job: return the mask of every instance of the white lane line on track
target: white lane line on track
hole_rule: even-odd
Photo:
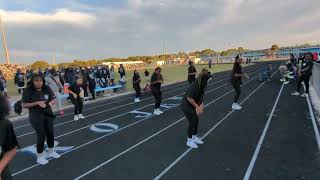
[[[275,111],[281,95],[285,84],[282,84],[282,86],[279,92],[275,102],[273,106],[272,110],[268,118],[267,122],[265,126],[262,134],[259,140],[255,150],[248,167],[244,177],[243,180],[249,180],[252,172],[259,153],[266,135]]]
[[[310,98],[308,95],[306,98],[308,104],[309,112],[311,117],[312,123],[314,128],[315,136],[319,150],[320,152],[320,136],[319,131],[316,120],[314,112],[311,101],[310,102]],[[305,89],[306,89],[305,84],[303,84],[304,88]]]

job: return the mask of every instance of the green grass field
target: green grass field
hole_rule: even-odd
[[[174,83],[174,82],[187,80],[187,72],[188,66],[186,65],[175,65],[171,66],[163,66],[162,69],[162,73],[164,80],[165,83]],[[232,69],[233,64],[217,64],[219,65],[214,65],[212,69],[209,70],[214,73],[228,70]],[[132,85],[133,70],[127,70],[126,73],[127,84],[126,85],[126,89],[130,91],[133,90]],[[16,88],[13,82],[13,80],[8,80],[8,90],[9,96],[18,96],[18,93]],[[144,74],[144,68],[143,70],[139,70],[140,76],[142,80],[141,87],[145,86],[146,80]],[[196,65],[197,72],[199,72],[204,68],[208,68],[208,65]],[[151,75],[154,69],[154,68],[149,67],[151,68],[147,68]],[[116,76],[116,82],[118,82],[119,75],[117,73]]]

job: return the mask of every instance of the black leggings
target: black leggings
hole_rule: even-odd
[[[198,116],[197,116],[195,111],[193,112],[186,112],[184,111],[185,116],[189,123],[188,130],[187,132],[188,138],[192,138],[192,135],[197,135],[198,131],[198,122],[199,124]]]
[[[232,82],[232,85],[235,90],[236,94],[234,98],[234,103],[237,103],[239,99],[241,92],[241,88],[240,84],[241,86],[241,81],[234,81],[236,82]]]
[[[84,91],[84,97],[88,97],[89,96],[88,93],[88,84],[83,84],[82,87]]]
[[[31,125],[35,131],[37,136],[37,153],[39,154],[43,152],[44,150],[44,144],[46,140],[49,148],[53,148],[54,146],[54,130],[53,119],[49,117],[47,117],[42,113],[33,113],[29,115],[29,120]]]
[[[139,85],[134,85],[133,87],[135,91],[136,95],[136,96],[134,97],[139,98],[141,93],[141,89]]]
[[[74,105],[75,109],[74,107],[74,115],[77,115],[82,114],[83,106],[83,102],[82,98],[78,97],[76,100],[74,97],[71,97],[71,100]]]
[[[160,106],[162,98],[162,92],[160,90],[156,89],[152,89],[152,93],[155,99],[155,109],[156,109],[160,108]]]
[[[95,91],[96,85],[93,81],[93,83],[89,83],[89,88],[91,95],[92,93],[93,100],[97,99],[96,98],[95,95]]]
[[[306,91],[304,92],[309,93],[309,82],[311,75],[302,75],[298,80],[297,88],[297,92],[300,92],[300,90],[302,82],[304,82],[306,89]]]

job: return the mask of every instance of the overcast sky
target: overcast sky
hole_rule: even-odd
[[[117,57],[125,57],[133,55],[150,55],[162,53],[162,42],[164,39],[166,52],[172,52],[200,50],[206,48],[217,50],[241,46],[252,49],[269,48],[271,44],[290,45],[305,43],[320,43],[320,15],[319,10],[320,4],[319,0],[214,0],[53,0],[0,0],[0,13],[3,18],[7,38],[7,42],[12,62],[28,64],[40,59],[49,60],[54,54],[57,62],[68,61],[75,59],[85,59]],[[4,53],[1,39],[0,54],[0,63],[4,63]]]

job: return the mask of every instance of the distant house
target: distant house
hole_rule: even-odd
[[[163,66],[165,63],[165,61],[157,61],[157,64],[155,65],[159,66]]]

